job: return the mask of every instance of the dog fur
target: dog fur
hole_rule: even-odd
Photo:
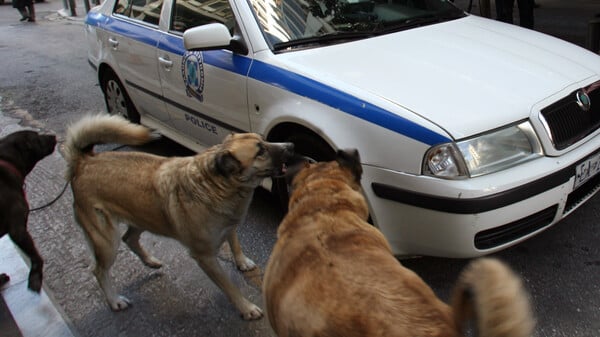
[[[263,179],[280,171],[285,160],[292,155],[293,143],[270,143],[253,133],[228,135],[222,143],[194,156],[168,158],[140,152],[93,152],[93,145],[101,143],[115,143],[131,145],[143,144],[153,139],[150,130],[142,126],[130,123],[117,116],[100,115],[83,118],[68,129],[66,144],[68,176],[73,192],[75,217],[87,237],[95,256],[96,264],[94,273],[112,310],[121,310],[128,307],[128,300],[117,294],[112,283],[109,270],[114,261],[119,243],[117,223],[122,222],[129,226],[122,239],[129,247],[148,267],[157,268],[162,264],[142,248],[139,242],[141,232],[146,231],[176,239],[189,249],[190,254],[209,277],[221,288],[245,319],[259,319],[263,310],[245,298],[224,272],[217,259],[218,250],[225,240],[229,242],[238,268],[243,271],[255,268],[256,264],[243,253],[235,230],[244,220],[255,189]]]
[[[279,337],[314,336],[456,337],[462,336],[466,321],[473,318],[479,337],[530,337],[534,325],[528,297],[518,277],[503,262],[490,258],[483,258],[472,261],[461,274],[454,290],[451,307],[438,299],[430,287],[416,274],[403,266],[393,255],[389,245],[382,234],[368,222],[368,207],[361,190],[360,179],[362,172],[358,151],[338,151],[336,161],[311,164],[306,163],[293,180],[288,212],[278,229],[278,238],[267,265],[263,286],[266,310],[271,326]]]
[[[36,248],[34,242],[27,230],[27,225],[29,210],[29,205],[26,198],[24,187],[25,178],[32,170],[39,161],[53,152],[56,144],[56,137],[52,135],[42,135],[35,131],[24,130],[15,132],[5,137],[0,140],[0,237],[8,234],[11,239],[29,258],[31,262],[30,272],[28,278],[28,288],[33,291],[40,292],[42,286],[43,272],[43,260]],[[0,285],[4,284],[9,281],[9,276],[5,274],[0,274]]]

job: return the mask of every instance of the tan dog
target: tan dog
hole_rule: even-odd
[[[237,267],[243,271],[255,268],[255,263],[243,254],[235,228],[244,221],[254,190],[264,178],[280,172],[285,160],[291,156],[293,143],[267,143],[258,134],[237,134],[228,136],[222,144],[216,145],[195,156],[168,158],[140,152],[93,152],[93,145],[101,143],[113,143],[137,145],[149,142],[153,138],[148,128],[130,123],[121,117],[104,115],[84,118],[69,128],[65,148],[67,154],[68,176],[73,192],[75,218],[88,238],[96,260],[94,273],[112,310],[126,309],[129,301],[116,293],[108,271],[114,262],[119,242],[118,221],[130,225],[122,240],[149,266],[157,269],[162,264],[143,249],[139,242],[140,235],[146,230],[160,235],[175,238],[189,249],[190,254],[204,271],[225,293],[245,319],[259,319],[262,315],[261,309],[246,299],[226,275],[217,260],[217,252],[226,239],[232,250]]]
[[[278,336],[324,336],[447,337],[462,336],[465,320],[472,318],[476,319],[477,336],[490,337],[530,337],[534,325],[528,299],[519,279],[502,263],[494,259],[486,258],[475,260],[463,272],[455,288],[451,307],[441,301],[421,278],[398,262],[383,235],[367,222],[368,208],[361,191],[360,182],[362,171],[358,153],[339,151],[335,162],[309,164],[297,174],[293,181],[288,212],[278,230],[278,239],[267,265],[263,286],[267,314],[271,325]]]

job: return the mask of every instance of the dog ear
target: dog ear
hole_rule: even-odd
[[[336,154],[336,160],[342,168],[343,167],[348,168],[352,172],[355,177],[356,181],[360,181],[363,172],[360,160],[360,156],[357,149],[346,149],[344,150],[338,150]]]
[[[234,132],[230,132],[230,133],[226,135],[227,136],[223,139],[222,143],[228,142],[229,141],[233,138],[235,134]]]
[[[229,177],[230,175],[239,171],[241,166],[240,161],[236,158],[228,151],[223,151],[218,153],[217,154],[215,160],[215,166],[218,173],[225,177]]]

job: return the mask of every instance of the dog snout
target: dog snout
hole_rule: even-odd
[[[294,156],[294,144],[290,142],[283,142],[279,143],[270,143],[269,152],[273,158],[275,158],[282,162],[286,162]]]
[[[50,144],[54,144],[54,146],[57,142],[57,138],[56,135],[52,134],[40,134],[40,137],[46,141],[46,142]]]

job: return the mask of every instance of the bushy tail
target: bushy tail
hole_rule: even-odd
[[[156,138],[151,130],[141,125],[131,123],[122,117],[115,115],[103,115],[99,114],[86,116],[68,127],[64,150],[67,162],[67,181],[71,180],[77,163],[81,158],[84,155],[93,153],[93,146],[99,144],[114,143],[128,145],[140,145],[148,142]]]
[[[535,326],[535,322],[530,304],[530,299],[522,284],[521,280],[508,266],[496,259],[490,258],[480,258],[470,263],[461,274],[455,287],[452,302],[452,306],[457,327],[461,330],[467,320],[473,320],[477,329],[477,336],[484,337],[531,337]]]

